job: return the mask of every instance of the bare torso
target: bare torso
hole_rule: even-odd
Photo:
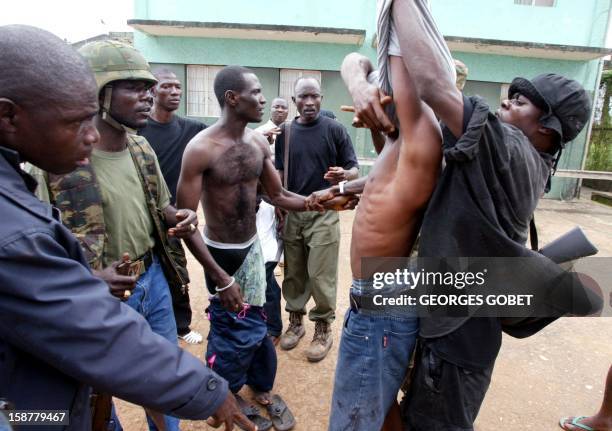
[[[422,210],[419,206],[415,206],[406,192],[405,181],[411,181],[410,173],[398,170],[400,150],[400,137],[395,143],[387,143],[377,159],[369,175],[356,213],[352,231],[351,252],[351,270],[354,278],[368,278],[371,274],[362,274],[361,259],[368,257],[392,257],[407,256],[411,250],[417,235],[422,215]]]
[[[222,138],[213,126],[200,134],[202,145],[209,146],[210,161],[208,169],[203,173],[201,202],[203,207],[206,223],[206,235],[213,240],[226,243],[238,243],[245,242],[256,234],[256,196],[258,183],[263,167],[264,155],[261,149],[254,140],[254,132],[246,128],[242,142]]]

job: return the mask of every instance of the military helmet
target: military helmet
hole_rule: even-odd
[[[110,40],[91,42],[81,47],[78,51],[88,62],[95,76],[98,88],[98,91],[102,90],[106,85],[114,81],[123,80],[141,80],[154,84],[158,82],[151,72],[149,64],[139,51],[129,45],[119,42]]]

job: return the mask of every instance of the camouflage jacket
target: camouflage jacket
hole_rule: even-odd
[[[61,211],[63,224],[70,229],[80,242],[90,266],[94,269],[102,269],[102,265],[106,236],[101,193],[92,165],[85,165],[66,175],[47,174],[49,201]],[[155,163],[156,155],[144,137],[128,134],[128,147],[138,173],[147,201],[147,205],[154,224],[155,238],[159,256],[169,285],[184,290],[189,282],[184,251],[179,240],[168,237],[164,221],[163,208],[158,208],[159,179]]]

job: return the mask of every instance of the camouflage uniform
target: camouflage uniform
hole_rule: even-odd
[[[66,175],[57,175],[45,173],[34,167],[28,168],[32,174],[46,181],[49,201],[61,211],[63,224],[77,237],[91,267],[98,270],[103,269],[104,246],[107,237],[105,227],[101,194],[92,165],[85,165]],[[160,256],[165,275],[169,284],[183,288],[189,283],[185,254],[179,242],[169,242],[162,214],[163,208],[157,208],[159,179],[155,164],[155,153],[144,138],[136,135],[128,135],[129,140],[128,147],[141,178],[145,183],[143,187],[148,200],[147,204],[155,228],[156,242],[161,251]],[[44,192],[38,194],[44,196]]]
[[[119,80],[134,80],[157,83],[146,61],[133,47],[113,41],[103,41],[86,44],[79,51],[88,61],[94,73],[101,99],[100,118],[116,129],[127,132],[128,148],[143,190],[148,211],[152,220],[155,243],[151,266],[142,274],[127,303],[143,315],[155,332],[176,344],[177,337],[170,293],[167,283],[184,289],[189,281],[186,266],[185,254],[179,242],[169,242],[162,209],[158,205],[163,179],[156,166],[156,155],[145,138],[135,135],[133,131],[121,124],[111,116],[112,82]],[[102,269],[105,258],[105,247],[108,242],[107,229],[105,225],[101,189],[93,167],[91,163],[65,175],[54,175],[47,173],[33,172],[46,180],[49,201],[60,209],[64,223],[78,239],[92,268]],[[178,419],[165,416],[166,428],[170,431],[178,430]],[[116,429],[120,429],[117,417],[113,416]],[[163,277],[157,265],[158,260],[163,270]],[[149,429],[156,429],[150,420]]]

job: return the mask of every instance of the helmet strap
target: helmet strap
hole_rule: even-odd
[[[550,173],[547,182],[545,189],[545,193],[547,193],[550,191],[552,184],[552,176],[554,176],[557,170],[559,161],[560,161],[563,149],[563,148],[564,147],[560,146],[558,151]]]
[[[104,86],[104,92],[102,108],[102,113],[101,118],[112,127],[118,130],[125,132],[132,130],[124,126],[116,120],[110,115],[110,111],[112,95],[112,91],[113,89],[111,85]]]

